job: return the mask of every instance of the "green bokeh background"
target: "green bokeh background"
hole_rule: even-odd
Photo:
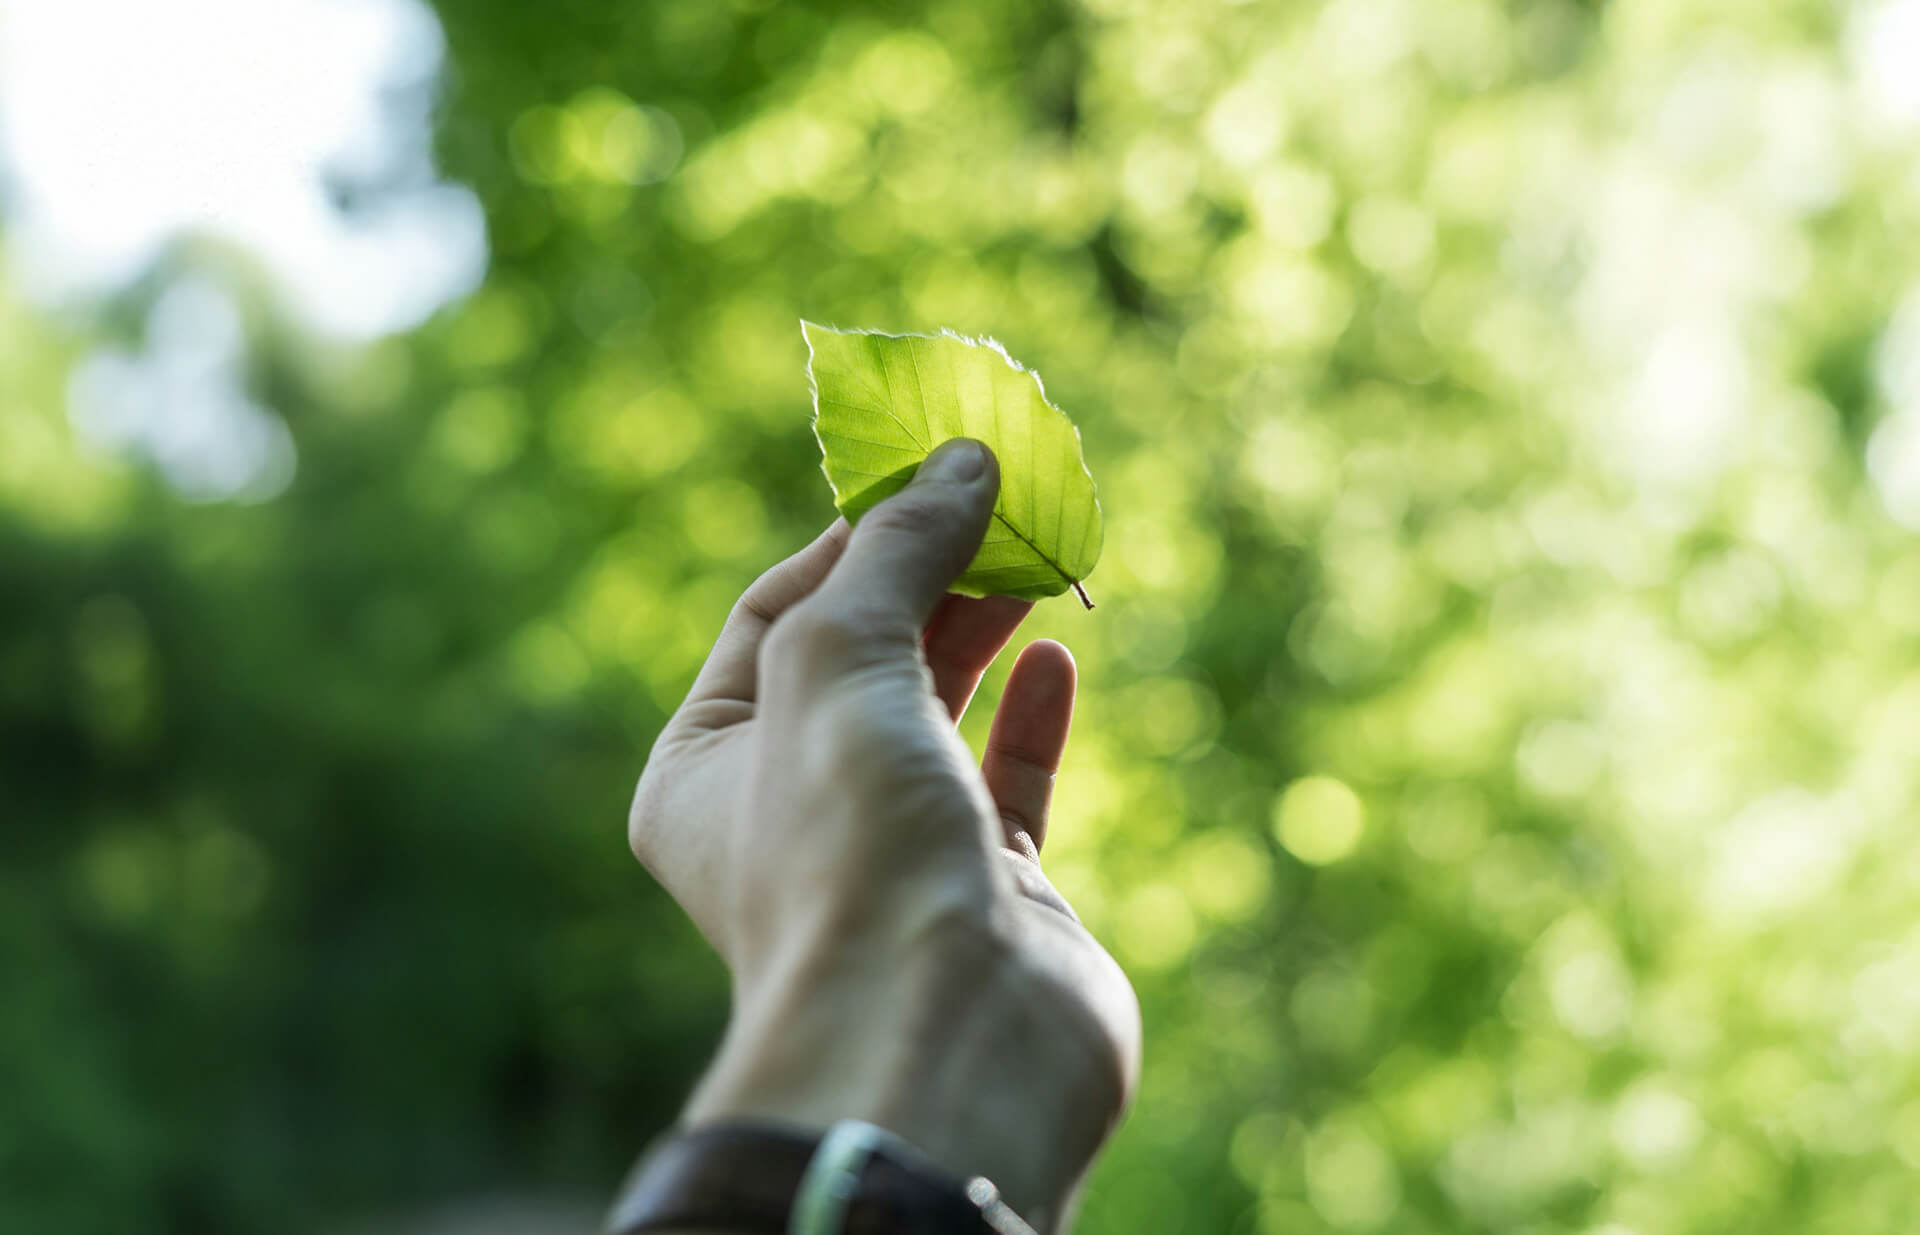
[[[0,1225],[18,1232],[314,1232],[474,1194],[606,1196],[636,1149],[671,1118],[725,1019],[720,966],[625,852],[624,806],[647,750],[740,587],[832,517],[811,436],[799,321],[995,335],[1079,423],[1109,521],[1092,614],[1055,599],[1031,623],[1076,650],[1085,687],[1050,840],[1049,869],[1140,988],[1149,1043],[1138,1107],[1089,1185],[1081,1231],[1581,1235],[1910,1232],[1920,1200],[1920,864],[1910,855],[1920,778],[1920,546],[1892,514],[1920,515],[1889,429],[1919,390],[1920,135],[1878,112],[1847,34],[1860,7],[1812,0],[1360,0],[881,4],[438,0],[448,42],[438,157],[486,205],[492,258],[484,288],[414,332],[359,349],[319,343],[273,312],[244,254],[194,245],[98,317],[48,316],[0,289]],[[248,298],[251,391],[291,428],[299,471],[270,502],[199,504],[77,440],[64,411],[67,373],[100,340],[135,337],[154,286],[194,270]],[[977,745],[998,677],[965,727]]]

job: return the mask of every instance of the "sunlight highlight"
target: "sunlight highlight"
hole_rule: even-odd
[[[161,6],[114,0],[0,1],[0,202],[8,219],[15,273],[35,299],[58,304],[99,298],[129,285],[183,239],[202,238],[239,248],[263,264],[285,308],[314,329],[349,339],[372,338],[409,328],[478,284],[485,265],[484,223],[472,193],[438,181],[431,163],[429,108],[444,49],[438,21],[419,0],[186,0]]]

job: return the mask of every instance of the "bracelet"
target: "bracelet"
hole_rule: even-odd
[[[1036,1235],[984,1177],[962,1179],[939,1168],[902,1138],[866,1122],[844,1119],[821,1135],[775,1124],[742,1121],[709,1126],[669,1138],[648,1152],[634,1172],[606,1228],[610,1235],[629,1235],[668,1230],[754,1231],[768,1235]]]

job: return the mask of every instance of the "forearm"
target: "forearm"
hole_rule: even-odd
[[[1074,975],[1035,959],[1033,947],[1012,947],[999,927],[954,921],[885,955],[849,956],[802,950],[786,973],[766,976],[742,996],[723,1046],[686,1112],[691,1126],[737,1117],[762,1117],[822,1128],[842,1118],[861,1118],[897,1133],[954,1174],[991,1178],[1014,1209],[1041,1231],[1059,1230],[1076,1187],[1109,1128],[1132,1068],[1122,1049],[1059,988]]]

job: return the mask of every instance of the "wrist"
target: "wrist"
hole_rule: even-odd
[[[1125,1104],[1130,1063],[1058,977],[979,913],[954,913],[907,931],[867,931],[855,938],[798,947],[736,988],[736,1008],[721,1050],[685,1113],[690,1127],[740,1117],[773,1119],[822,1128],[842,1118],[864,1119],[903,1137],[951,1172],[991,1178],[1011,1206],[1041,1231],[1057,1229],[1077,1184]]]

